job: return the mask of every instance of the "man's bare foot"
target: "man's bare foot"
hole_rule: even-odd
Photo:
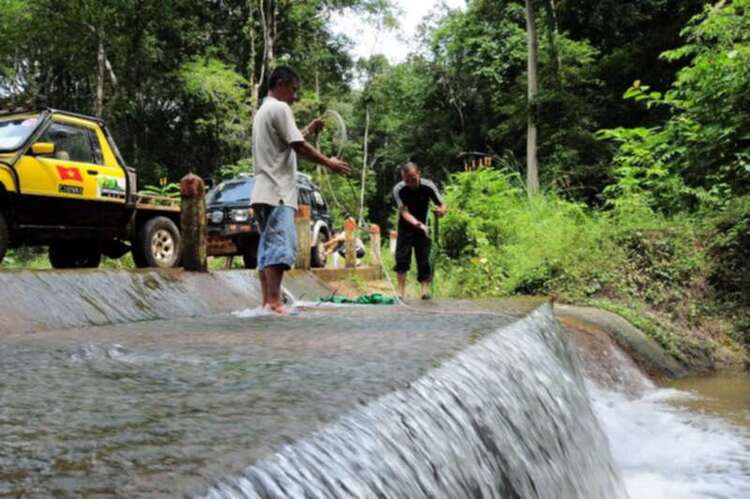
[[[279,302],[280,303],[273,303],[268,305],[270,311],[280,315],[288,315],[289,313],[288,309],[287,308],[283,303]]]

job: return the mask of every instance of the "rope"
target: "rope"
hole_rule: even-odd
[[[336,124],[336,132],[332,140],[336,152],[334,156],[340,158],[348,138],[346,123],[341,115],[336,110],[328,109],[321,114],[321,119],[332,118]],[[341,211],[346,215],[350,215],[354,213],[350,208],[345,208],[339,200],[333,187],[327,169],[323,169],[322,177],[324,178],[332,199],[337,207]],[[316,148],[320,151],[320,134],[317,135],[316,142]]]
[[[433,212],[432,217],[433,229],[433,233],[430,256],[430,263],[432,271],[432,277],[430,285],[430,292],[432,296],[435,296],[436,284],[437,261],[440,251],[439,217]]]
[[[321,119],[325,119],[327,117],[332,118],[336,123],[337,127],[337,131],[332,141],[334,143],[334,147],[338,147],[335,156],[340,158],[344,147],[348,140],[347,129],[346,124],[342,116],[336,111],[332,109],[328,109],[321,114]]]
[[[344,148],[348,140],[348,136],[346,124],[342,116],[335,109],[327,109],[321,115],[321,119],[330,118],[334,120],[336,124],[336,132],[332,141],[336,150],[335,157],[341,157]],[[357,211],[350,206],[346,207],[340,202],[332,185],[328,170],[323,170],[325,181],[334,203],[345,216],[354,216]],[[355,200],[360,197],[350,177],[345,177],[345,182],[348,186]],[[357,224],[361,229],[366,229],[367,227],[363,220],[359,218]],[[316,139],[316,147],[320,150],[320,135]]]

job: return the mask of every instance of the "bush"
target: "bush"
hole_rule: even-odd
[[[521,187],[517,174],[494,170],[482,170],[455,174],[446,190],[446,201],[449,207],[449,212],[442,225],[441,243],[443,252],[450,259],[446,266],[450,268],[451,286],[465,295],[472,296],[546,293],[561,289],[584,295],[599,288],[590,284],[602,280],[612,261],[612,253],[620,252],[605,239],[605,222],[591,215],[582,205],[563,200],[552,194],[529,198]]]
[[[572,299],[595,297],[637,298],[655,306],[681,297],[705,259],[696,241],[695,224],[687,219],[663,219],[634,197],[609,211],[594,211],[550,193],[529,198],[518,185],[520,181],[516,174],[493,170],[455,174],[446,190],[446,201],[450,209],[441,227],[442,254],[447,257],[442,266],[448,276],[448,294],[467,296],[503,296],[517,294],[561,294]]]
[[[709,283],[718,296],[723,300],[750,306],[750,196],[737,199],[726,210],[711,220],[707,235],[711,243],[708,250],[710,260]]]

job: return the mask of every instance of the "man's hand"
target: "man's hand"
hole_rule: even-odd
[[[445,215],[446,211],[446,207],[445,205],[441,205],[439,206],[435,206],[434,211],[434,212],[438,217],[442,217]]]
[[[430,237],[429,233],[429,229],[427,225],[419,221],[416,227],[420,230],[423,231],[426,236],[429,237]]]
[[[325,124],[322,118],[318,117],[313,120],[303,129],[302,133],[305,138],[308,138],[316,134],[324,128]]]
[[[352,170],[348,163],[338,158],[335,157],[331,157],[327,159],[326,165],[329,169],[338,174],[346,176],[350,175]]]

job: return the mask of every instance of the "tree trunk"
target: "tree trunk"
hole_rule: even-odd
[[[97,66],[96,77],[97,81],[96,86],[96,97],[94,109],[94,113],[96,117],[101,117],[103,112],[104,94],[104,86],[106,66],[106,62],[104,48],[104,40],[100,33],[97,33],[98,44],[97,57]]]
[[[249,95],[250,101],[251,115],[253,117],[258,108],[259,92],[259,81],[262,81],[257,76],[257,72],[256,60],[257,56],[256,33],[254,19],[254,3],[252,0],[248,2],[249,18],[247,23],[249,35],[250,51],[248,68],[249,78]]]
[[[535,22],[534,10],[532,4],[532,0],[526,0],[526,15],[528,46],[528,119],[527,146],[527,189],[530,196],[539,192],[539,180],[537,150],[537,128],[535,123],[534,102],[538,93],[538,46]]]
[[[560,56],[557,41],[559,30],[555,0],[545,0],[545,6],[547,21],[547,32],[550,54],[550,58],[553,68],[553,73],[558,89],[562,87],[561,66]]]
[[[363,215],[364,205],[365,187],[366,175],[368,160],[368,138],[370,118],[370,106],[368,102],[366,106],[365,127],[364,131],[363,152],[363,159],[362,170],[361,187],[358,225],[362,227],[364,222]]]

